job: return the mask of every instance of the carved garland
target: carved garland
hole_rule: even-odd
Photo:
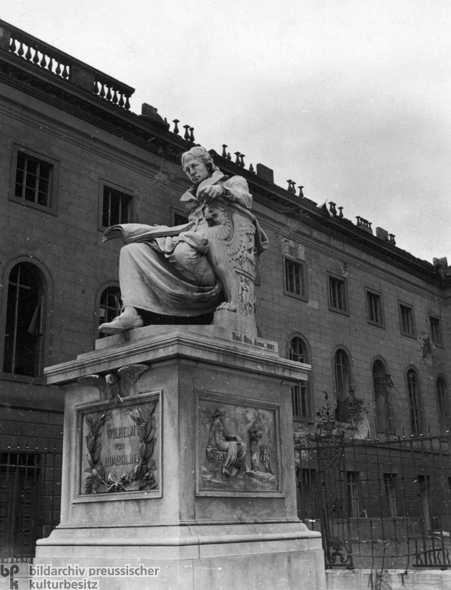
[[[106,470],[100,459],[102,445],[101,438],[105,425],[111,418],[111,411],[86,416],[86,422],[90,431],[86,436],[86,443],[88,451],[87,458],[89,466],[85,471],[88,475],[85,484],[85,494],[125,492],[156,488],[157,484],[155,476],[156,464],[152,457],[156,442],[156,419],[154,415],[157,403],[156,401],[141,407],[134,407],[129,413],[132,420],[136,423],[139,441],[138,452],[138,461],[129,472],[124,472],[119,479],[112,473]]]

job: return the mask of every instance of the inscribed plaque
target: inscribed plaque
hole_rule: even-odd
[[[82,495],[146,491],[158,491],[161,485],[160,480],[161,465],[160,446],[160,415],[161,411],[159,393],[132,398],[118,405],[110,403],[84,409],[80,412],[81,434],[81,473],[79,493]]]

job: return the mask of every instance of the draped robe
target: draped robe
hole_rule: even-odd
[[[192,187],[182,196],[181,201],[186,203],[190,211],[189,220],[194,223],[190,229],[175,236],[159,237],[144,243],[132,243],[123,247],[120,254],[119,276],[122,296],[124,306],[129,306],[165,315],[188,316],[200,315],[215,310],[224,299],[222,286],[208,258],[209,247],[212,240],[226,240],[233,229],[221,213],[221,208],[227,207],[227,202],[234,202],[247,209],[251,209],[252,199],[246,180],[240,176],[228,177],[217,170],[196,187]],[[198,198],[199,192],[203,187],[211,184],[223,186],[226,190],[224,197],[216,199],[207,205]],[[257,235],[265,241],[266,237],[258,227]],[[215,217],[215,223],[210,222]]]

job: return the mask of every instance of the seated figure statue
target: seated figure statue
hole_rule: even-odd
[[[171,316],[198,316],[221,308],[249,316],[254,314],[254,300],[255,258],[268,246],[268,240],[251,211],[252,199],[246,180],[240,176],[227,177],[216,167],[210,154],[203,147],[194,147],[182,155],[182,168],[194,185],[181,197],[189,213],[189,223],[174,228],[133,224],[114,226],[106,231],[104,239],[122,236],[126,244],[120,251],[119,278],[123,304],[122,313],[113,320],[100,326],[100,332],[111,335],[144,325],[140,310]]]

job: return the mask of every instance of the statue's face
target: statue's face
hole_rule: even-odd
[[[193,157],[188,157],[185,161],[183,170],[194,184],[197,185],[201,183],[204,180],[210,177],[211,175],[205,163],[200,160]]]

